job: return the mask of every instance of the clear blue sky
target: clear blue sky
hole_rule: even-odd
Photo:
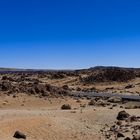
[[[34,68],[55,69],[62,69],[86,68],[98,65],[102,65],[132,67],[140,67],[140,0],[1,0],[0,3],[0,67]]]

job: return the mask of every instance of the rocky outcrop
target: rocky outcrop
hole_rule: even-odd
[[[99,82],[97,83],[102,82],[126,82],[135,78],[136,76],[134,72],[135,71],[129,70],[127,70],[119,68],[113,68],[111,69],[104,69],[96,71],[96,74],[95,72],[90,74],[89,76],[82,78],[81,77],[81,82],[88,84],[91,84],[97,82],[95,83]]]

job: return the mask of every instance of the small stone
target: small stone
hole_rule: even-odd
[[[95,105],[95,100],[93,98],[89,103],[90,107],[91,106]]]
[[[8,103],[8,101],[4,101],[3,104],[3,105],[7,105]]]
[[[122,111],[118,113],[117,119],[120,120],[125,120],[130,117],[130,115],[124,111]]]
[[[122,121],[118,121],[116,124],[119,126],[123,125],[122,124]]]
[[[137,122],[138,120],[139,119],[135,116],[131,116],[130,119],[131,122]]]
[[[125,89],[129,89],[134,87],[134,86],[129,84],[129,85],[126,86]]]
[[[118,132],[117,137],[118,138],[125,137],[122,133]]]
[[[18,139],[22,139],[20,138],[25,139],[26,139],[26,135],[21,132],[17,131],[16,131],[13,137]]]
[[[111,106],[115,107],[118,105],[116,104],[114,104]]]
[[[120,108],[125,108],[122,106],[120,106]]]
[[[61,109],[64,110],[71,110],[71,106],[69,104],[65,104],[63,105],[62,105]]]
[[[16,98],[18,96],[14,95],[13,94],[13,98]]]
[[[110,131],[115,132],[117,129],[118,131],[118,126],[114,125],[110,127]]]

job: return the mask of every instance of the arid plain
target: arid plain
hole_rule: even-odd
[[[85,70],[69,71],[32,71],[10,70],[2,69],[0,76],[0,127],[1,125],[0,134],[0,139],[9,140],[13,140],[18,137],[13,137],[16,131],[17,131],[26,136],[22,139],[33,140],[98,140],[107,140],[105,139],[114,140],[140,140],[140,102],[139,98],[140,92],[140,69],[131,69],[111,67],[97,67]],[[102,96],[87,96],[92,93],[101,94],[102,92]],[[133,96],[129,100],[125,95]],[[84,92],[86,95],[82,96]],[[103,96],[107,94],[110,96]]]

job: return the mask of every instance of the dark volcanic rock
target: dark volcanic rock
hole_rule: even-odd
[[[87,104],[91,106],[92,106],[96,104],[96,103],[94,99],[93,99]]]
[[[120,82],[124,82],[134,79],[136,76],[134,72],[135,71],[129,70],[118,68],[111,68],[109,69],[104,69],[96,70],[96,73],[94,73],[84,78],[81,78],[81,82],[88,83],[86,84],[91,84],[97,82],[113,82],[111,81]]]
[[[82,88],[78,87],[77,86],[76,91],[81,91],[81,89]]]
[[[62,88],[65,90],[69,90],[69,89],[68,85],[64,85]]]
[[[45,92],[41,94],[43,96],[41,97],[46,97],[50,95],[48,92]]]
[[[129,89],[135,87],[133,85],[129,85],[125,87],[125,89]]]
[[[119,126],[123,125],[122,124],[122,121],[118,121],[116,124]]]
[[[16,131],[13,137],[19,139],[26,139],[26,135],[21,132],[17,131]]]
[[[132,140],[140,140],[140,135],[135,135]]]
[[[0,85],[0,90],[3,91],[7,91],[13,88],[11,84],[11,82],[7,81],[3,81],[5,82],[1,82]]]
[[[118,138],[125,137],[122,133],[118,132],[117,137]]]
[[[65,75],[64,74],[60,72],[59,74],[59,72],[51,75],[51,79],[61,79],[65,78]]]
[[[133,122],[137,122],[139,120],[138,117],[134,116],[132,116],[128,118],[128,121]]]
[[[124,111],[122,111],[118,113],[117,119],[120,120],[125,120],[129,118],[131,116],[129,114]]]
[[[12,82],[15,81],[12,77],[4,76],[3,76],[1,80],[4,81],[6,81],[7,80]]]
[[[61,109],[64,110],[71,110],[71,106],[69,104],[65,104],[63,105],[62,105]]]

